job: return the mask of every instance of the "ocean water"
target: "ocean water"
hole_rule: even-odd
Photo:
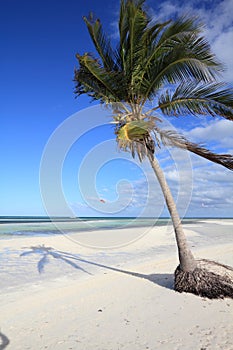
[[[139,227],[159,225],[166,225],[169,220],[167,219],[157,219],[147,218],[143,219],[133,218],[102,218],[98,217],[80,218],[60,218],[38,217],[0,217],[0,237],[1,239],[19,236],[31,236],[54,235],[58,235],[65,232],[81,232],[98,230],[122,228],[123,227]]]
[[[170,218],[143,218],[123,217],[119,218],[113,217],[102,217],[68,218],[61,217],[57,218],[24,216],[0,216],[0,239],[9,239],[14,237],[27,236],[38,236],[57,235],[72,232],[83,232],[124,228],[133,227],[143,227],[164,226],[172,222]],[[187,218],[182,220],[182,224],[196,224],[204,218]]]
[[[19,236],[33,236],[56,235],[62,234],[65,232],[80,232],[122,228],[133,227],[150,227],[167,225],[170,219],[166,218],[125,218],[100,217],[76,218],[60,218],[38,217],[2,217],[0,219],[0,239],[4,239]]]

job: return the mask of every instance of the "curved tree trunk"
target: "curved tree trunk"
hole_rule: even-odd
[[[180,265],[176,268],[174,286],[176,291],[192,293],[203,297],[214,298],[221,298],[228,297],[233,298],[233,270],[231,267],[217,263],[213,261],[203,260],[195,260],[188,246],[179,215],[173,198],[165,177],[163,172],[157,160],[151,152],[148,155],[149,160],[156,176],[160,184],[173,223],[179,256]]]
[[[150,153],[148,156],[150,163],[157,178],[159,182],[166,202],[173,224],[178,250],[180,265],[180,269],[183,271],[191,272],[197,267],[196,262],[192,253],[189,248],[183,229],[181,221],[172,195],[163,172],[156,158]]]

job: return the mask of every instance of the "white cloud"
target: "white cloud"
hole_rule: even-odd
[[[226,67],[226,73],[224,73],[226,76],[227,80],[233,82],[233,58],[232,60],[233,54],[233,29],[232,29],[227,32],[224,32],[217,36],[217,37],[213,42],[212,46],[213,50],[219,59]]]
[[[166,178],[177,203],[177,207],[182,217],[188,210],[188,214],[192,216],[232,216],[233,198],[233,189],[232,185],[233,179],[233,172],[219,165],[210,162],[200,157],[196,156],[192,157],[194,158],[192,170],[193,174],[187,168],[187,158],[183,155],[187,152],[177,150],[180,156],[178,162],[173,162],[163,167]],[[165,202],[154,174],[148,165],[147,170],[148,181],[156,183],[150,193],[148,200],[148,205],[151,206],[150,215],[156,215],[156,211],[158,207],[158,202]],[[144,195],[146,195],[146,182],[141,181],[141,184],[138,183],[135,189],[136,196],[134,204],[141,201]]]
[[[232,121],[222,119],[220,120],[214,120],[208,125],[194,128],[188,132],[185,133],[188,138],[193,140],[196,142],[200,142],[207,143],[213,141],[219,146],[222,147],[231,148],[232,146],[233,136],[232,138],[233,132],[233,125]]]

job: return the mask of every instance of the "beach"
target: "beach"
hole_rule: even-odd
[[[233,299],[211,300],[184,293],[180,294],[173,290],[173,274],[178,262],[177,252],[172,225],[168,225],[155,227],[134,227],[82,232],[71,232],[61,235],[11,237],[0,240],[1,262],[1,292],[0,349],[18,350],[39,349],[116,350],[120,349],[129,350],[159,349],[170,350],[218,350],[233,350]],[[233,219],[199,219],[194,222],[186,223],[184,227],[190,246],[196,258],[210,259],[233,266]]]

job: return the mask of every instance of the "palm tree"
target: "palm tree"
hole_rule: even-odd
[[[194,143],[190,142],[183,136],[175,132],[161,129],[162,117],[185,115],[186,117],[194,115],[205,115],[233,120],[233,91],[217,81],[218,77],[222,70],[222,66],[211,51],[209,44],[201,34],[202,28],[197,19],[185,17],[162,23],[154,23],[144,8],[145,0],[121,0],[120,4],[119,25],[119,44],[114,48],[104,32],[100,21],[91,14],[84,19],[92,41],[97,52],[97,58],[89,53],[76,55],[79,65],[75,71],[76,95],[86,94],[111,108],[117,141],[120,149],[131,152],[133,157],[138,156],[140,161],[148,159],[161,187],[173,223],[180,262],[175,272],[175,290],[180,292],[184,291],[211,298],[229,296],[233,297],[233,286],[231,276],[232,268],[205,260],[197,261],[190,250],[175,203],[163,172],[155,155],[156,150],[163,144],[187,150],[229,169],[233,170],[233,156],[224,154],[216,154]],[[148,110],[149,103],[153,107]],[[220,266],[223,272],[219,272]]]

